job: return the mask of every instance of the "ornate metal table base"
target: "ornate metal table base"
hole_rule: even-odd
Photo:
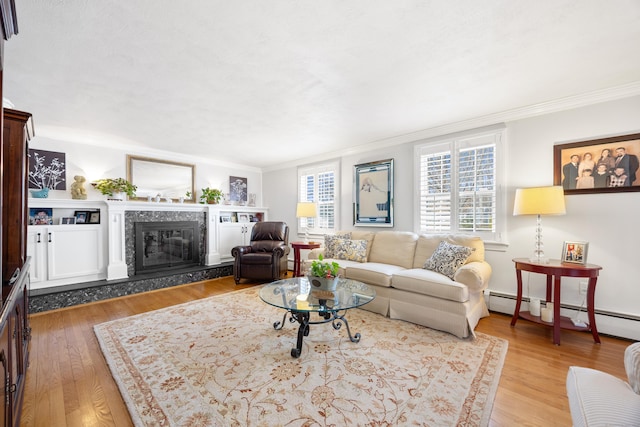
[[[331,310],[316,312],[325,320],[315,321],[310,321],[310,316],[311,312],[307,311],[299,311],[291,309],[286,311],[283,317],[282,322],[278,321],[273,324],[274,329],[278,330],[283,328],[288,314],[290,317],[289,322],[298,322],[300,326],[298,330],[297,343],[296,347],[291,349],[291,356],[297,358],[300,356],[304,337],[309,335],[309,325],[316,324],[322,324],[330,322],[335,330],[340,330],[343,323],[346,326],[348,334],[350,340],[355,343],[359,342],[361,337],[360,332],[352,336],[347,319],[345,317],[347,309],[343,314],[339,314],[339,310]]]

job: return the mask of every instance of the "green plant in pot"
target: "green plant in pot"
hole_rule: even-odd
[[[331,291],[335,290],[338,279],[339,264],[336,262],[325,262],[322,254],[319,254],[318,259],[312,261],[308,275],[308,279],[313,289],[317,289]]]
[[[218,204],[223,195],[222,191],[218,189],[212,189],[208,187],[202,189],[202,193],[200,197],[201,203]]]
[[[110,196],[112,197],[118,193],[123,193],[130,197],[135,197],[135,193],[138,187],[123,178],[104,178],[106,179],[101,179],[93,183],[94,187],[104,195]]]

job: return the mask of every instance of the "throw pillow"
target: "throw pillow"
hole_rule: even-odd
[[[338,238],[334,242],[334,258],[342,260],[347,260],[359,262],[366,262],[367,245],[369,243],[365,240],[354,240]]]
[[[324,258],[335,258],[335,243],[336,239],[351,239],[351,233],[340,233],[333,235],[324,235],[325,242]]]
[[[424,264],[424,268],[433,271],[443,274],[453,280],[455,274],[459,267],[463,265],[475,249],[463,246],[450,244],[445,241],[441,241],[436,250]]]

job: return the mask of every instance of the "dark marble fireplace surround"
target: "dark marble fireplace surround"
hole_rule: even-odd
[[[204,266],[207,218],[205,212],[171,211],[126,211],[125,216],[125,256],[129,278],[120,280],[90,282],[71,285],[67,289],[54,291],[54,293],[38,295],[32,295],[29,302],[30,312],[34,313],[117,297],[199,281],[233,275],[232,263],[221,264],[213,267]],[[186,269],[168,270],[159,272],[135,275],[135,222],[165,222],[167,221],[198,221],[200,233],[199,244],[200,266]]]

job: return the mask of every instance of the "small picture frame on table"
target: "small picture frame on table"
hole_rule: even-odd
[[[87,224],[88,222],[89,216],[89,212],[87,211],[75,211],[74,215],[76,220],[76,224]]]
[[[577,264],[586,265],[587,258],[588,248],[589,243],[582,241],[565,241],[563,245],[562,256],[561,261],[564,263],[572,263]]]
[[[224,223],[228,223],[232,222],[231,219],[231,215],[221,215],[220,218],[220,222]]]
[[[249,222],[249,218],[248,214],[242,213],[238,215],[238,222],[244,223]]]
[[[60,224],[62,225],[66,225],[75,224],[76,222],[76,218],[74,217],[62,217],[60,220]]]
[[[92,211],[94,212],[89,212],[88,221],[89,224],[100,224],[100,211]]]

